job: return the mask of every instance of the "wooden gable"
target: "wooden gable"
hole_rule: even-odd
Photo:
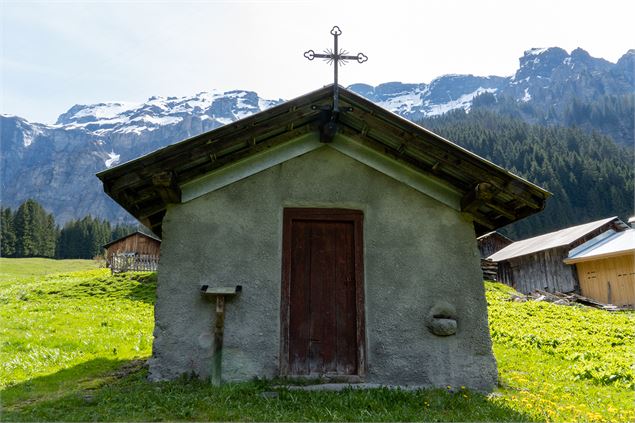
[[[190,189],[184,197],[184,190],[211,173],[217,173],[250,160],[255,168],[273,165],[306,152],[312,138],[332,144],[334,148],[386,173],[394,172],[392,176],[442,200],[460,211],[472,214],[478,234],[486,233],[542,210],[550,193],[445,139],[345,89],[340,87],[340,112],[333,127],[330,111],[332,84],[272,108],[184,141],[163,148],[152,153],[98,174],[104,185],[105,192],[160,237],[162,221],[168,204],[185,202],[198,195]],[[248,174],[233,172],[224,182],[229,183]],[[279,161],[268,161],[263,157],[275,150]]]

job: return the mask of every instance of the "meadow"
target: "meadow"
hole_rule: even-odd
[[[499,369],[499,388],[487,396],[458,387],[410,392],[384,389],[331,392],[306,392],[277,387],[276,381],[258,380],[215,388],[204,382],[186,378],[171,382],[148,383],[144,363],[151,353],[154,294],[157,276],[152,273],[130,273],[114,276],[89,261],[60,261],[36,259],[14,263],[11,259],[0,259],[0,421],[154,421],[165,420],[326,421],[634,421],[635,312],[612,313],[580,306],[565,306],[542,302],[510,302],[513,289],[497,283],[487,282],[486,289],[493,346]]]

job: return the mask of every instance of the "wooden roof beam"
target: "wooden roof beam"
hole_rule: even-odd
[[[489,201],[495,196],[494,187],[489,183],[485,182],[481,182],[477,184],[462,197],[461,202],[461,210],[465,212],[471,213],[477,210],[480,205]]]

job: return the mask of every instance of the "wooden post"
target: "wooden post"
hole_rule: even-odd
[[[223,347],[224,322],[225,314],[225,296],[220,294],[216,296],[216,317],[214,333],[213,369],[212,378],[212,384],[215,386],[220,386],[221,382],[222,351]]]
[[[222,382],[222,358],[225,312],[225,296],[235,296],[242,291],[242,285],[237,285],[234,287],[211,287],[204,284],[201,288],[201,294],[207,296],[216,296],[216,316],[214,326],[214,339],[212,363],[212,369],[211,381],[214,386],[220,386]]]

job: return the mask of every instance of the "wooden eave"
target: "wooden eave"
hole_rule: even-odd
[[[635,250],[625,250],[612,252],[608,253],[600,254],[588,257],[570,258],[566,258],[562,261],[566,264],[577,264],[577,263],[594,261],[603,260],[610,258],[618,257],[623,256],[635,256]]]
[[[311,132],[318,132],[329,119],[333,87],[330,85],[248,117],[197,136],[165,147],[149,154],[97,174],[104,185],[105,192],[156,234],[161,237],[161,224],[168,204],[181,202],[180,186],[212,171]],[[482,234],[501,227],[542,210],[550,193],[453,143],[345,89],[340,87],[340,112],[337,132],[426,175],[441,179],[462,193],[461,209],[473,216],[477,233]]]

